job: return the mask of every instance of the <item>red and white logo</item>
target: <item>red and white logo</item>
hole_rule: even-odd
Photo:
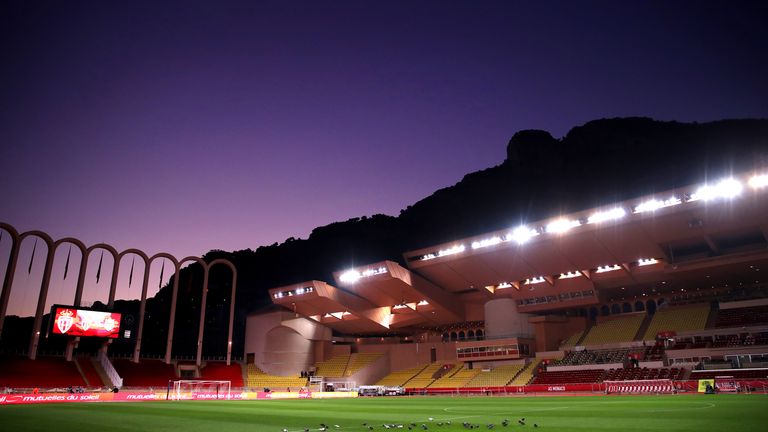
[[[56,322],[58,330],[63,334],[66,334],[70,329],[74,323],[74,311],[66,309],[61,311],[58,317]]]

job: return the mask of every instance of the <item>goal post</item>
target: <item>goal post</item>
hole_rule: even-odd
[[[674,393],[674,385],[672,379],[654,379],[650,380],[639,380],[617,381],[604,381],[605,391],[608,394],[651,394]]]
[[[176,380],[170,382],[168,397],[171,400],[227,400],[231,399],[231,381],[217,380]]]

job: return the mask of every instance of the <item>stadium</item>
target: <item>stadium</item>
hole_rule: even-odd
[[[768,265],[768,172],[756,170],[582,211],[402,253],[404,265],[388,260],[345,269],[332,269],[333,281],[310,280],[269,289],[272,306],[249,314],[239,330],[234,319],[237,268],[224,259],[207,262],[198,258],[144,257],[147,268],[154,259],[172,259],[177,272],[183,262],[192,260],[204,269],[203,306],[211,267],[218,265],[231,270],[231,297],[226,339],[213,338],[227,354],[217,359],[203,357],[205,310],[202,306],[194,358],[173,356],[174,318],[170,318],[165,355],[156,360],[144,357],[141,335],[158,330],[144,326],[144,313],[139,314],[138,335],[121,342],[130,344],[129,356],[117,356],[125,324],[115,309],[115,270],[107,305],[92,308],[81,307],[82,282],[71,304],[46,307],[51,264],[47,264],[27,352],[17,356],[5,350],[0,367],[0,414],[19,430],[37,430],[77,420],[67,413],[87,408],[95,423],[110,423],[119,416],[154,417],[114,427],[166,429],[181,424],[195,430],[210,430],[216,423],[233,430],[376,430],[394,428],[452,430],[501,427],[541,427],[549,430],[598,429],[686,430],[719,428],[738,414],[744,430],[761,430],[767,418],[756,406],[764,405],[768,386],[768,298],[764,274]],[[4,319],[21,241],[32,235],[49,244],[49,260],[57,246],[77,239],[54,240],[42,232],[17,233],[11,225],[2,225],[12,244],[1,296]],[[65,347],[60,355],[43,355],[38,343],[50,338]],[[244,333],[242,353],[232,351],[232,331]],[[90,343],[98,349],[78,355],[78,346]],[[133,250],[115,254],[116,267],[125,253],[143,253]],[[177,299],[178,277],[173,282],[173,299]],[[145,309],[147,276],[140,308]],[[176,313],[176,301],[169,306],[171,316]],[[80,264],[81,279],[88,265]],[[618,415],[613,424],[603,419]]]

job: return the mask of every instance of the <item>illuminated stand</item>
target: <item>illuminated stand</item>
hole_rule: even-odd
[[[201,380],[178,380],[170,382],[169,391],[167,395],[167,399],[172,400],[194,400],[198,399],[209,400],[227,400],[231,399],[231,381]]]

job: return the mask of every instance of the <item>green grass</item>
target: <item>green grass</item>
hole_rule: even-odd
[[[363,421],[373,425],[377,431],[384,431],[383,423],[406,423],[425,424],[432,431],[460,431],[465,421],[481,425],[481,430],[487,430],[487,423],[496,423],[494,430],[534,430],[533,423],[539,424],[538,432],[573,431],[664,431],[720,431],[735,430],[743,432],[768,430],[768,395],[679,395],[674,396],[560,397],[459,397],[373,398],[338,400],[300,400],[278,401],[95,403],[0,406],[0,431],[76,431],[80,432],[147,431],[220,432],[256,431],[279,432],[284,427],[292,431],[303,431],[304,426],[316,431],[321,422],[331,425],[331,430],[364,432]],[[511,421],[510,427],[504,428],[499,423],[506,418]],[[526,417],[526,426],[518,425],[517,419]],[[451,425],[438,426],[437,422],[451,420]]]

